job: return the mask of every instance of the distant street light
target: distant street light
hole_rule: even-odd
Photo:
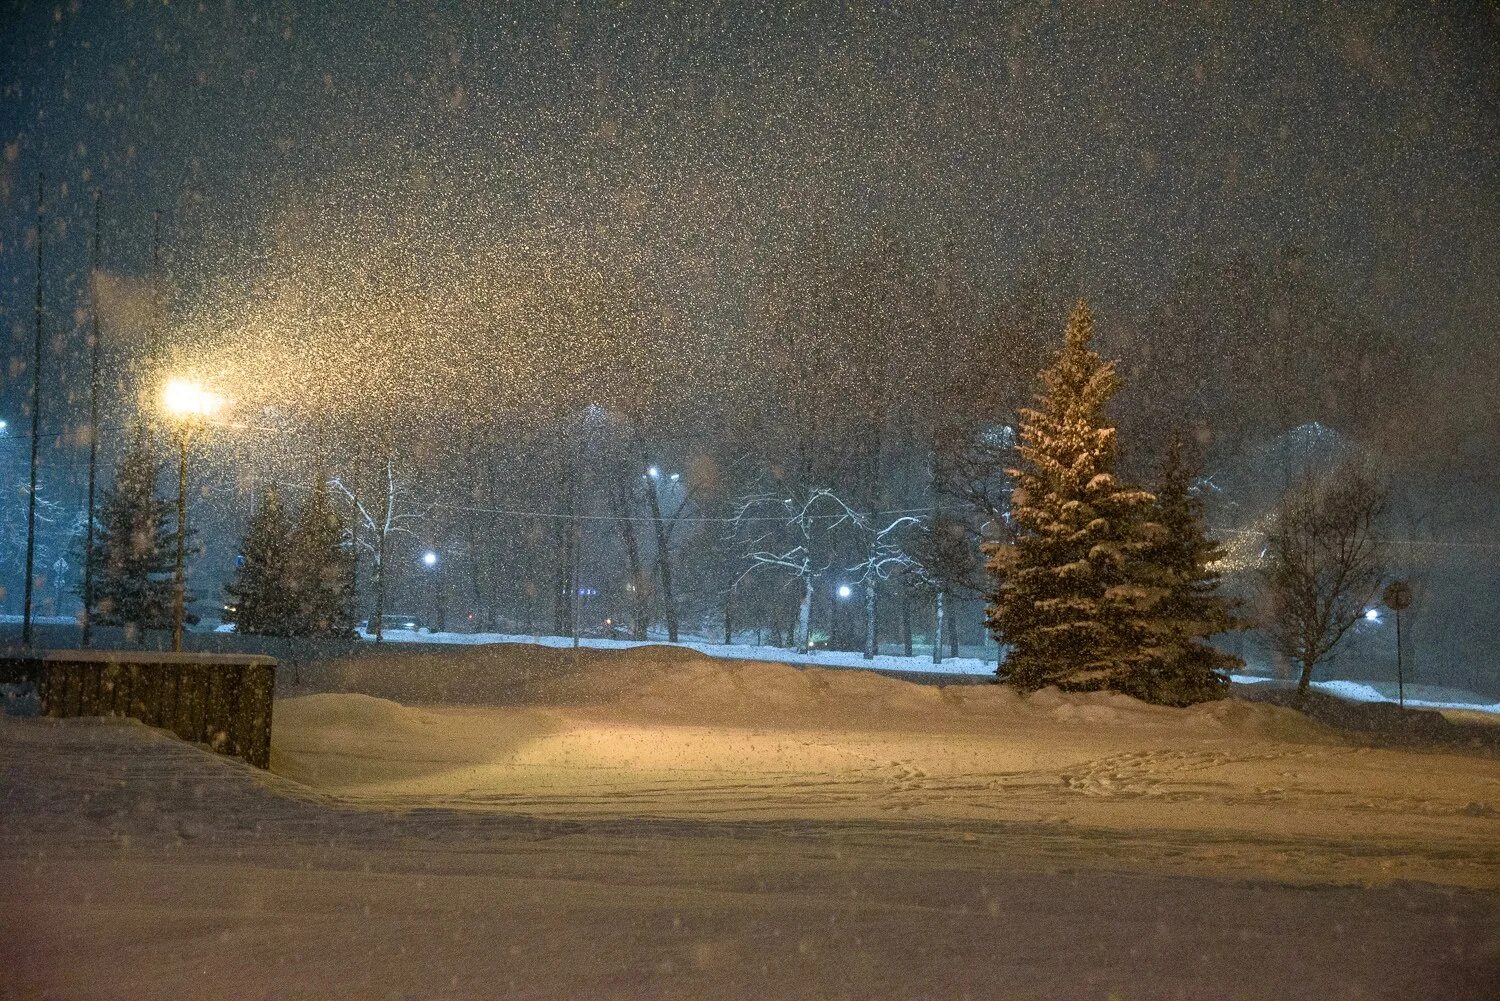
[[[0,434],[4,434],[8,428],[8,422],[0,418]]]
[[[658,467],[652,466],[647,469],[647,476],[653,479],[659,478],[660,473]]]
[[[434,567],[438,560],[437,554],[430,550],[425,552],[422,558],[423,563],[428,567]]]
[[[177,533],[175,563],[172,651],[182,651],[185,612],[185,567],[186,511],[188,470],[188,444],[192,432],[203,425],[222,405],[222,399],[195,382],[174,378],[165,385],[162,397],[164,411],[177,423],[179,443],[179,476],[177,504]]]
[[[1376,622],[1380,621],[1379,609],[1371,608],[1364,613],[1364,617],[1367,621]]]
[[[840,584],[837,589],[837,596],[841,599],[849,599],[852,595],[852,588],[847,584]]]

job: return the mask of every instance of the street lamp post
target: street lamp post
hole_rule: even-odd
[[[438,555],[434,550],[428,550],[422,557],[423,564],[433,572],[434,598],[434,625],[432,632],[445,632],[445,596],[443,586],[443,577]]]
[[[164,410],[178,423],[179,456],[177,510],[177,533],[174,572],[174,593],[172,650],[179,653],[182,649],[185,612],[185,560],[188,468],[188,449],[190,436],[220,405],[220,399],[194,382],[176,379],[168,382],[163,393]]]
[[[1398,705],[1404,709],[1404,679],[1401,622],[1401,613],[1410,607],[1412,599],[1411,585],[1404,581],[1394,581],[1386,587],[1382,596],[1383,602],[1395,612],[1395,631],[1398,684]]]

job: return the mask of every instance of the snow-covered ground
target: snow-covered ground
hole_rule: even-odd
[[[0,997],[117,998],[916,998],[1474,998],[1494,996],[1496,895],[1401,882],[1383,887],[1291,886],[1241,873],[1231,879],[1194,877],[1203,847],[1222,860],[1225,842],[1291,864],[1319,854],[1399,856],[1401,840],[1373,844],[1336,826],[1315,840],[1255,830],[1211,837],[1149,828],[1109,832],[1067,823],[670,820],[620,816],[587,820],[532,818],[490,808],[374,810],[186,744],[129,720],[0,719]],[[433,774],[454,769],[452,738],[431,746]],[[1474,845],[1450,845],[1455,865],[1472,873]],[[371,736],[380,755],[383,734],[405,739],[386,722]],[[1077,789],[1074,800],[1136,792]],[[344,726],[357,728],[379,716],[344,713]],[[827,787],[804,790],[812,803]]]
[[[1405,686],[1404,705],[1413,708],[1458,711],[1500,716],[1500,702],[1493,702],[1471,692],[1438,686],[1409,684]],[[1366,682],[1336,679],[1312,682],[1310,687],[1326,694],[1357,702],[1397,704],[1400,700],[1394,682],[1379,686]],[[1230,677],[1236,684],[1257,684],[1272,683],[1276,680],[1261,676],[1236,674]]]
[[[973,675],[993,675],[996,663],[972,657],[945,658],[939,663],[933,663],[931,657],[882,654],[870,659],[855,651],[819,650],[804,655],[783,647],[751,644],[720,644],[688,639],[673,645],[718,658],[758,660],[817,667],[851,667],[898,672]],[[574,642],[571,637],[493,633],[432,632],[425,630],[384,630],[383,641],[394,643],[426,643],[464,645],[514,644],[537,645],[563,649],[573,648]],[[638,641],[580,637],[577,642],[581,649],[628,649],[637,647],[667,645],[663,640]],[[374,635],[361,630],[361,637],[370,641]]]
[[[1050,689],[1024,699],[1002,685],[919,685],[876,674],[712,658],[666,645],[617,651],[493,645],[450,651],[355,656],[309,669],[297,696],[277,702],[272,765],[275,772],[351,802],[388,809],[439,808],[592,819],[639,816],[718,821],[919,822],[926,824],[1043,823],[1096,832],[1102,845],[1146,831],[1166,839],[1173,866],[1202,872],[1273,873],[1282,878],[1361,882],[1405,878],[1457,885],[1500,887],[1496,841],[1500,812],[1500,762],[1482,755],[1400,751],[1357,746],[1291,710],[1236,699],[1183,710],[1158,708],[1114,694],[1064,695]],[[1161,857],[1147,837],[1139,860]]]
[[[1020,697],[999,686],[915,684],[877,674],[715,658],[679,648],[577,650],[505,644],[434,650],[365,648],[352,657],[309,664],[276,709],[270,774],[126,720],[0,719],[0,996],[119,997],[1098,997],[1482,997],[1495,984],[1500,762],[1489,756],[1360,748],[1289,710],[1235,700],[1188,710],[1157,709],[1114,695]]]

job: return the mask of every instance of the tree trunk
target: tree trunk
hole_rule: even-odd
[[[951,614],[946,614],[950,652],[950,656],[955,659],[959,656],[960,648],[957,621],[957,617]]]
[[[572,606],[572,597],[569,591],[572,573],[573,507],[573,486],[572,481],[573,469],[566,472],[567,480],[564,496],[564,517],[557,520],[557,531],[554,551],[558,559],[554,569],[553,606],[553,634],[559,636],[571,635],[570,615]]]
[[[646,494],[654,528],[657,547],[657,566],[661,582],[663,607],[669,642],[678,643],[678,622],[672,583],[671,560],[668,535],[661,513],[656,481],[647,477]]]
[[[610,496],[625,548],[629,578],[633,586],[632,603],[632,638],[639,641],[646,640],[649,621],[647,602],[648,590],[632,520],[633,510],[629,502],[631,485],[628,471],[621,470],[616,482]]]
[[[939,664],[943,661],[942,643],[945,624],[945,595],[941,589],[934,592],[934,630],[932,640],[932,663]]]
[[[1297,690],[1297,696],[1299,701],[1304,700],[1309,691],[1313,665],[1309,664],[1303,664],[1300,673]]]
[[[900,603],[901,635],[904,656],[909,657],[913,656],[912,620],[910,594],[904,587],[901,591]]]
[[[873,581],[867,581],[864,588],[864,640],[863,659],[872,660],[878,652],[877,621],[877,590]]]
[[[731,645],[733,641],[733,603],[736,589],[736,585],[731,585],[725,592],[725,599],[723,612],[724,620],[724,645]]]
[[[385,577],[385,559],[387,547],[387,534],[382,530],[378,535],[373,571],[375,590],[375,604],[371,622],[376,643],[383,643],[383,618],[386,586]]]
[[[373,570],[375,589],[375,604],[372,625],[376,643],[383,643],[383,619],[385,604],[388,539],[394,501],[394,484],[392,458],[388,451],[386,464],[387,480],[386,489],[382,495],[381,518],[376,528],[377,540]]]
[[[537,638],[535,601],[537,589],[534,578],[528,577],[524,584],[525,633]]]
[[[811,610],[814,592],[814,580],[812,574],[803,577],[804,582],[803,593],[799,604],[797,621],[796,636],[797,652],[806,655],[809,650],[809,634]]]

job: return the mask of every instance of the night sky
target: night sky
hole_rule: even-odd
[[[241,401],[272,409],[302,405],[337,419],[562,407],[547,389],[595,378],[572,402],[631,391],[597,365],[655,337],[665,381],[716,400],[753,392],[776,345],[755,328],[782,275],[819,254],[854,261],[885,233],[900,238],[913,284],[940,299],[959,275],[977,309],[1038,260],[1062,263],[1072,285],[1095,304],[1105,348],[1146,324],[1193,258],[1299,247],[1351,307],[1455,370],[1485,371],[1500,301],[1500,22],[1491,4],[1205,5],[1164,14],[1153,4],[1017,4],[958,14],[939,4],[541,6],[395,3],[356,14],[339,4],[74,3],[6,3],[0,11],[0,301],[10,360],[0,410],[22,426],[33,326],[36,177],[47,173],[45,424],[44,463],[76,471],[85,408],[88,238],[93,192],[105,195],[103,310],[110,359],[137,354],[144,332],[154,210],[161,210],[168,350]],[[1471,380],[1460,408],[1486,423]]]
[[[833,5],[573,7],[393,4],[381,13],[328,13],[323,5],[90,3],[5,5],[1,42],[0,297],[15,354],[30,336],[35,174],[49,174],[49,327],[62,334],[74,328],[91,192],[106,193],[106,269],[136,276],[149,270],[151,211],[161,207],[175,312],[230,309],[285,242],[299,240],[299,255],[320,259],[347,253],[355,219],[396,220],[382,238],[406,249],[519,245],[540,255],[631,252],[676,310],[730,337],[758,274],[818,224],[841,236],[888,224],[922,254],[959,259],[970,272],[1000,280],[1040,253],[1066,254],[1105,322],[1151,303],[1195,249],[1298,243],[1384,322],[1448,343],[1494,328],[1500,221],[1500,28],[1489,5],[1340,7],[1296,2],[1250,14],[1217,3],[1166,15],[1145,4],[1011,5],[974,15],[889,3],[833,11]]]

